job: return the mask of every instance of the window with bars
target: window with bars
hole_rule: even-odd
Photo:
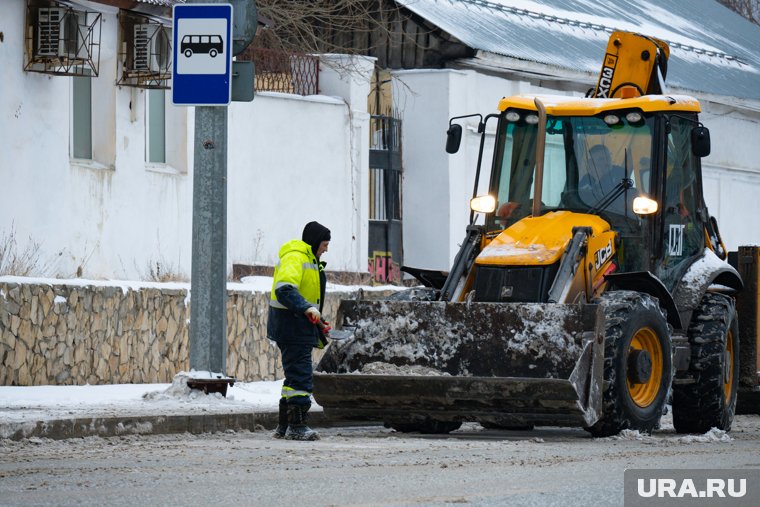
[[[369,216],[370,220],[378,220],[382,221],[391,220],[401,220],[401,172],[396,170],[389,170],[381,168],[370,168],[370,174],[369,185],[370,195]]]

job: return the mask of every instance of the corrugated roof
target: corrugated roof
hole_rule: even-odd
[[[688,90],[760,101],[760,28],[724,7],[714,0],[633,0],[625,2],[607,0],[396,0],[402,5],[450,34],[474,49],[565,69],[598,72],[610,33],[614,30],[634,31],[666,40],[671,48],[667,79],[668,85]]]

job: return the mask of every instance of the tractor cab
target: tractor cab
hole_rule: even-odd
[[[689,264],[689,260],[704,250],[708,216],[702,200],[700,154],[705,152],[703,137],[708,136],[697,120],[698,105],[693,99],[682,97],[615,99],[587,99],[580,108],[577,99],[568,100],[560,97],[540,97],[546,109],[544,121],[539,125],[539,112],[531,99],[513,97],[502,100],[488,194],[495,199],[494,210],[485,216],[487,235],[495,236],[527,217],[537,218],[545,214],[563,212],[599,216],[616,232],[617,270],[621,272],[651,271],[671,290]],[[536,145],[540,137],[544,139],[544,155],[541,170],[537,172]],[[541,205],[533,207],[539,187]],[[561,232],[569,239],[572,234],[569,230]]]

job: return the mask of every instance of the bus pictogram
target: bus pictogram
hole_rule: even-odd
[[[221,36],[217,35],[186,35],[182,38],[180,50],[184,55],[184,56],[190,58],[194,53],[203,54],[207,54],[212,58],[216,57],[218,53],[223,53],[223,42]]]

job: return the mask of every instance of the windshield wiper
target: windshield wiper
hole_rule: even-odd
[[[597,203],[593,207],[588,210],[588,214],[597,214],[605,209],[621,195],[625,193],[627,194],[628,189],[633,188],[633,180],[629,178],[623,178],[612,190]],[[627,198],[626,200],[625,212],[627,216]]]

